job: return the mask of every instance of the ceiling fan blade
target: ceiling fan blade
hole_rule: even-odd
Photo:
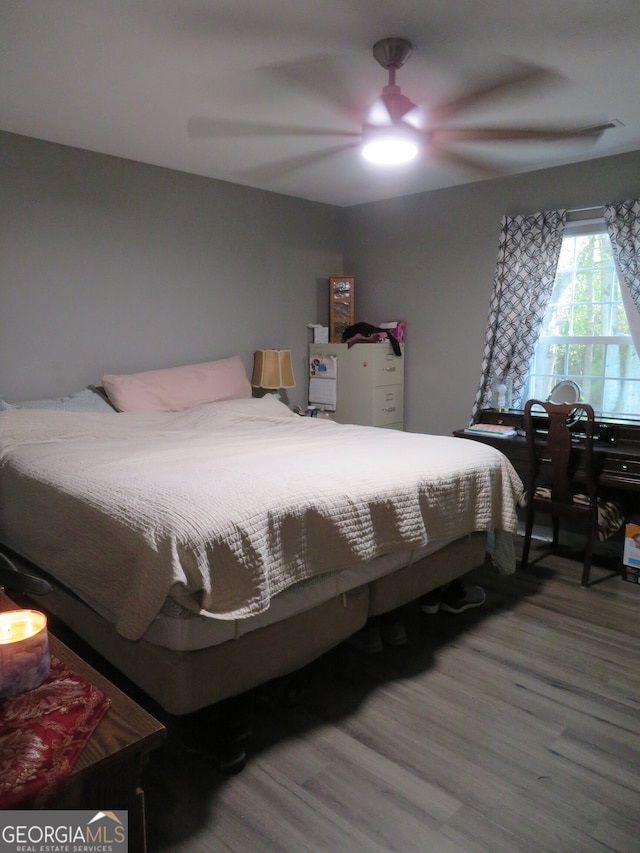
[[[563,78],[557,73],[545,68],[518,62],[502,73],[487,79],[460,96],[429,110],[429,120],[435,125],[441,124],[452,117],[481,103],[497,97],[503,96],[511,92],[522,94],[525,88],[548,86],[559,83]]]
[[[613,125],[601,124],[588,127],[551,127],[545,128],[523,127],[504,127],[434,128],[430,133],[433,142],[437,144],[444,144],[460,142],[481,142],[504,141],[508,142],[523,141],[555,141],[584,139],[588,141],[600,138],[606,129]]]
[[[311,137],[324,136],[353,138],[361,136],[359,131],[334,130],[325,128],[312,128],[297,126],[220,119],[201,117],[191,117],[187,124],[187,134],[191,139],[208,138],[224,138],[245,137],[262,138],[282,136],[301,137]]]
[[[445,161],[459,168],[489,177],[496,177],[502,174],[502,170],[495,165],[483,161],[474,157],[470,157],[432,143],[428,146],[427,150],[429,156]]]
[[[355,106],[367,102],[367,89],[363,90],[354,80],[354,64],[352,58],[347,55],[335,54],[317,54],[307,58],[274,64],[261,69],[263,74],[276,82],[280,88],[285,87],[302,95],[307,101],[312,100],[328,107],[337,114],[359,125],[362,121],[361,110]],[[367,85],[370,89],[374,85],[372,80]]]
[[[569,127],[563,128],[545,127],[468,127],[448,128],[444,127],[436,128],[430,132],[433,141],[439,144],[445,144],[453,142],[517,142],[529,140],[540,142],[551,142],[581,139],[592,140],[599,139],[606,129],[601,125],[596,127]]]
[[[313,166],[341,153],[356,147],[360,144],[359,140],[355,142],[347,143],[318,151],[308,153],[273,163],[269,163],[237,173],[238,177],[254,180],[261,183],[269,183],[275,180],[286,176],[298,170]]]

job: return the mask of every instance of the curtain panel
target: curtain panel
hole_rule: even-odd
[[[491,406],[493,381],[506,376],[512,381],[514,401],[520,399],[530,363],[553,288],[566,220],[566,210],[557,210],[522,216],[506,216],[502,219],[497,261],[483,353],[481,377],[472,412],[471,423],[475,421],[480,410]]]
[[[611,243],[622,294],[623,302],[629,323],[630,331],[636,350],[640,355],[640,199],[606,204],[604,208],[604,217]]]

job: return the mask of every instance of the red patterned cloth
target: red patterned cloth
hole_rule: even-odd
[[[60,786],[71,772],[80,753],[110,705],[110,700],[102,691],[90,684],[52,656],[49,677],[42,685],[21,695],[0,702],[0,809],[34,809],[55,807],[55,799]]]

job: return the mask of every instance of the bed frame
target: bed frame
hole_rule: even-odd
[[[237,639],[198,651],[176,652],[142,640],[130,641],[119,636],[112,624],[89,608],[82,600],[44,573],[53,588],[48,595],[38,598],[38,607],[56,616],[168,712],[175,715],[187,714],[241,693],[277,677],[287,675],[312,661],[362,628],[369,618],[396,609],[481,565],[485,559],[486,537],[484,533],[475,533],[450,543],[440,550],[389,574],[331,599],[305,612],[245,634]],[[33,566],[17,559],[27,571],[33,572]]]

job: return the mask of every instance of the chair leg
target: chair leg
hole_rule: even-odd
[[[585,588],[589,586],[590,572],[593,549],[593,541],[596,534],[597,526],[597,507],[590,515],[588,525],[587,538],[585,550],[585,556],[581,582],[581,586]]]
[[[556,552],[559,544],[559,516],[552,516],[552,529],[553,533],[552,540],[552,548],[554,553]]]
[[[592,537],[589,535],[585,551],[585,558],[582,575],[581,586],[587,588],[589,585],[590,572],[592,555]]]
[[[525,534],[520,566],[521,570],[527,568],[532,535],[533,523],[533,512],[527,507]]]

